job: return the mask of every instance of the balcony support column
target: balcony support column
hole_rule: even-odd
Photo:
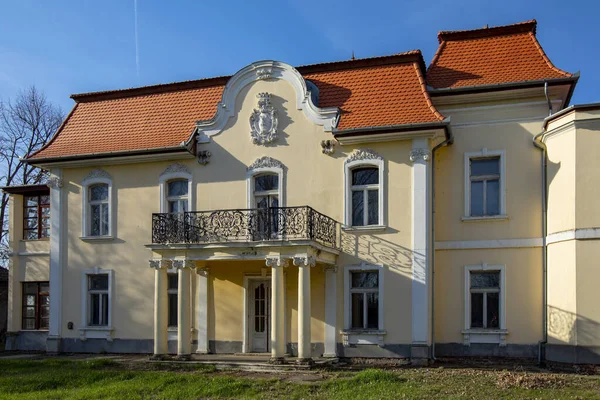
[[[298,358],[297,362],[301,364],[308,364],[312,363],[311,329],[311,284],[310,277],[311,267],[315,267],[316,263],[315,258],[311,256],[302,256],[298,257],[294,257],[294,265],[298,266],[298,354]]]
[[[283,363],[285,353],[284,332],[284,275],[283,268],[289,266],[289,260],[278,257],[266,257],[266,265],[272,268],[271,279],[272,279],[271,290],[271,363],[278,364]]]
[[[191,305],[191,271],[195,266],[194,261],[188,260],[174,260],[173,265],[178,271],[178,331],[178,338],[177,353],[179,358],[185,359],[189,359],[191,354],[191,315],[190,311]]]
[[[336,328],[337,324],[337,266],[330,266],[325,269],[326,278],[325,289],[325,340],[323,357],[333,358],[337,357],[337,332]]]
[[[198,346],[196,352],[202,354],[207,354],[209,349],[208,346],[208,280],[209,270],[206,268],[198,268],[196,271],[197,277],[196,275],[197,314]]]
[[[171,260],[150,260],[150,267],[155,269],[154,308],[154,358],[160,358],[168,353],[168,296],[167,292],[168,286],[167,269],[171,267]]]

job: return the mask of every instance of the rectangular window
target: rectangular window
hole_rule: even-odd
[[[24,234],[23,238],[26,240],[33,240],[45,238],[48,238],[50,233],[50,200],[49,195],[30,195],[24,197],[24,219],[23,224]]]
[[[380,223],[379,218],[379,169],[375,167],[360,167],[352,170],[351,190],[351,222],[352,226],[360,226],[377,225]]]
[[[168,274],[168,327],[178,327],[178,304],[178,274]]]
[[[22,289],[23,296],[22,303],[22,329],[27,330],[47,330],[49,327],[49,282],[22,282]]]
[[[470,328],[485,328],[496,329],[500,328],[500,295],[501,291],[500,284],[500,271],[480,272],[476,272],[472,271],[469,276],[470,286],[470,311],[471,309],[470,324]]]
[[[472,158],[469,160],[470,170],[469,174],[470,196],[470,216],[491,216],[501,214],[500,185],[501,174],[500,171],[500,157],[489,157],[487,158]]]
[[[350,306],[351,324],[351,329],[379,329],[379,271],[357,271],[350,273],[350,289],[351,302]]]
[[[109,326],[109,314],[110,310],[109,299],[109,274],[99,274],[97,275],[88,275],[88,326]]]

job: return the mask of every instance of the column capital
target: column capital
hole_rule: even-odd
[[[150,261],[149,259],[149,264],[150,268],[156,269],[160,269],[164,268],[167,269],[172,268],[173,264],[173,260],[167,259],[151,259]]]
[[[267,266],[272,268],[279,267],[288,267],[289,265],[289,259],[284,258],[279,256],[267,256],[265,260],[266,260],[266,264]]]
[[[202,267],[204,268],[196,268],[196,274],[206,277],[209,275],[209,269],[206,267]]]
[[[316,265],[316,261],[315,257],[311,256],[294,256],[293,259],[293,265],[301,267],[306,266],[314,267]]]
[[[411,150],[409,158],[411,162],[423,161],[428,162],[431,158],[431,153],[432,152],[427,149],[423,148],[416,148]]]
[[[195,261],[187,259],[182,259],[178,260],[173,260],[173,267],[177,269],[183,269],[188,268],[190,269],[195,268]]]

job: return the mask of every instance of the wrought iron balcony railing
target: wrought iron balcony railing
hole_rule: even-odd
[[[197,244],[227,242],[263,241],[310,240],[314,241],[331,248],[340,249],[340,224],[333,219],[307,206],[297,207],[280,207],[261,209],[241,209],[175,213],[156,213],[152,215],[152,244]]]

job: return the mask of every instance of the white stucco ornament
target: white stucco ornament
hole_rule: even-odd
[[[252,143],[262,145],[270,143],[277,139],[278,135],[277,127],[278,121],[277,110],[271,105],[271,94],[265,92],[257,94],[258,102],[258,109],[254,109],[250,117],[251,135]]]

